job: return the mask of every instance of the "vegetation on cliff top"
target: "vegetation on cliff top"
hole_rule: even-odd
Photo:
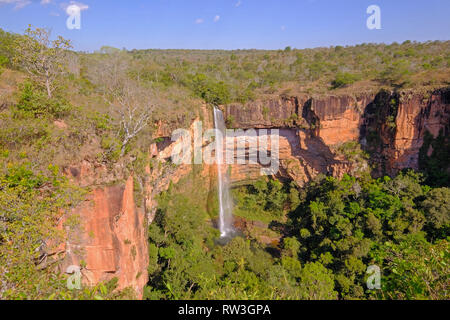
[[[179,105],[178,100],[183,97],[195,96],[209,103],[220,104],[231,102],[245,102],[265,94],[297,92],[322,93],[335,89],[350,86],[349,91],[376,90],[381,87],[402,88],[430,86],[435,87],[448,85],[448,76],[450,72],[450,42],[430,41],[422,43],[407,41],[400,44],[362,44],[354,46],[270,51],[258,50],[213,51],[185,50],[134,50],[128,51],[106,47],[93,54],[75,53],[71,56],[71,64],[82,90],[89,90],[93,84],[90,75],[92,70],[100,71],[99,75],[105,73],[95,65],[113,55],[129,62],[128,72],[130,77],[144,84],[153,91],[163,93],[173,99],[174,105]],[[22,37],[0,31],[0,61],[8,66],[12,65],[15,53],[10,44],[13,39]]]

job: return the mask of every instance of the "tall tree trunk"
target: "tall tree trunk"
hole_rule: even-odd
[[[129,138],[127,137],[123,140],[122,144],[120,157],[124,156],[128,142],[129,142]]]
[[[46,80],[46,86],[48,97],[48,98],[52,98],[52,95],[50,82],[48,78]]]

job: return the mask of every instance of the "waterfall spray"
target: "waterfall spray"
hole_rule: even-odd
[[[228,173],[226,169],[226,165],[223,160],[225,136],[225,123],[222,111],[215,107],[214,110],[214,115],[215,129],[219,131],[221,135],[216,136],[215,142],[216,144],[216,162],[218,173],[218,187],[219,209],[219,227],[222,238],[232,235],[234,231],[232,224],[232,201],[230,193],[230,186]]]

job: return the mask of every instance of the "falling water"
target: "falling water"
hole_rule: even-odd
[[[225,136],[225,123],[222,111],[215,107],[214,110],[214,115],[215,129],[219,131],[223,135],[215,138],[216,147],[216,161],[218,173],[218,187],[219,209],[219,227],[222,239],[223,238],[231,236],[234,232],[232,224],[232,201],[230,191],[229,177],[226,169],[226,165],[223,160],[224,159],[223,155]]]

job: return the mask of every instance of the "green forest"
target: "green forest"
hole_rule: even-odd
[[[0,299],[136,299],[133,289],[117,290],[117,279],[79,290],[69,290],[66,286],[67,275],[53,270],[60,260],[47,254],[55,251],[66,236],[58,224],[65,212],[77,206],[93,188],[72,184],[63,170],[68,163],[80,162],[87,157],[111,170],[120,166],[124,176],[135,173],[135,191],[140,191],[146,177],[145,166],[172,165],[148,163],[150,145],[157,141],[158,123],[163,120],[170,127],[188,127],[194,118],[201,117],[201,107],[246,102],[271,96],[294,95],[301,92],[318,95],[396,90],[403,88],[428,90],[449,86],[450,42],[431,41],[357,45],[310,49],[209,51],[205,50],[125,50],[105,46],[95,53],[74,52],[69,40],[53,36],[45,29],[30,27],[23,36],[0,30]],[[213,222],[217,217],[217,200],[194,168],[191,174],[158,195],[155,220],[148,227],[149,280],[144,292],[144,299],[449,299],[450,180],[448,171],[450,150],[448,136],[433,137],[427,134],[419,157],[420,171],[403,170],[397,176],[373,178],[368,173],[358,176],[346,175],[341,179],[320,175],[303,187],[270,177],[233,188],[236,217],[267,224],[266,230],[255,229],[234,238],[225,245],[216,242],[220,235]],[[380,267],[381,290],[367,288],[368,268],[372,264]],[[73,231],[81,222],[74,214],[64,222],[64,230]],[[260,241],[262,233],[273,241],[269,243]],[[142,195],[134,200],[142,207]],[[108,184],[123,183],[122,177]]]
[[[424,185],[422,174],[406,170],[394,178],[357,178],[346,175],[340,180],[322,175],[301,191],[271,179],[259,180],[252,185],[240,187],[235,198],[241,211],[247,210],[247,217],[255,217],[255,208],[262,208],[266,217],[273,218],[270,228],[283,239],[277,244],[266,246],[260,243],[254,233],[235,238],[225,246],[217,245],[218,231],[205,221],[214,213],[198,203],[205,203],[207,195],[198,191],[192,195],[192,190],[202,190],[195,186],[202,182],[191,176],[162,195],[157,216],[149,229],[151,262],[149,267],[150,281],[145,293],[149,299],[448,299],[448,283],[450,188]],[[367,290],[367,268],[371,265],[380,266],[382,276],[382,290]],[[283,213],[288,217],[283,223],[277,221]]]

